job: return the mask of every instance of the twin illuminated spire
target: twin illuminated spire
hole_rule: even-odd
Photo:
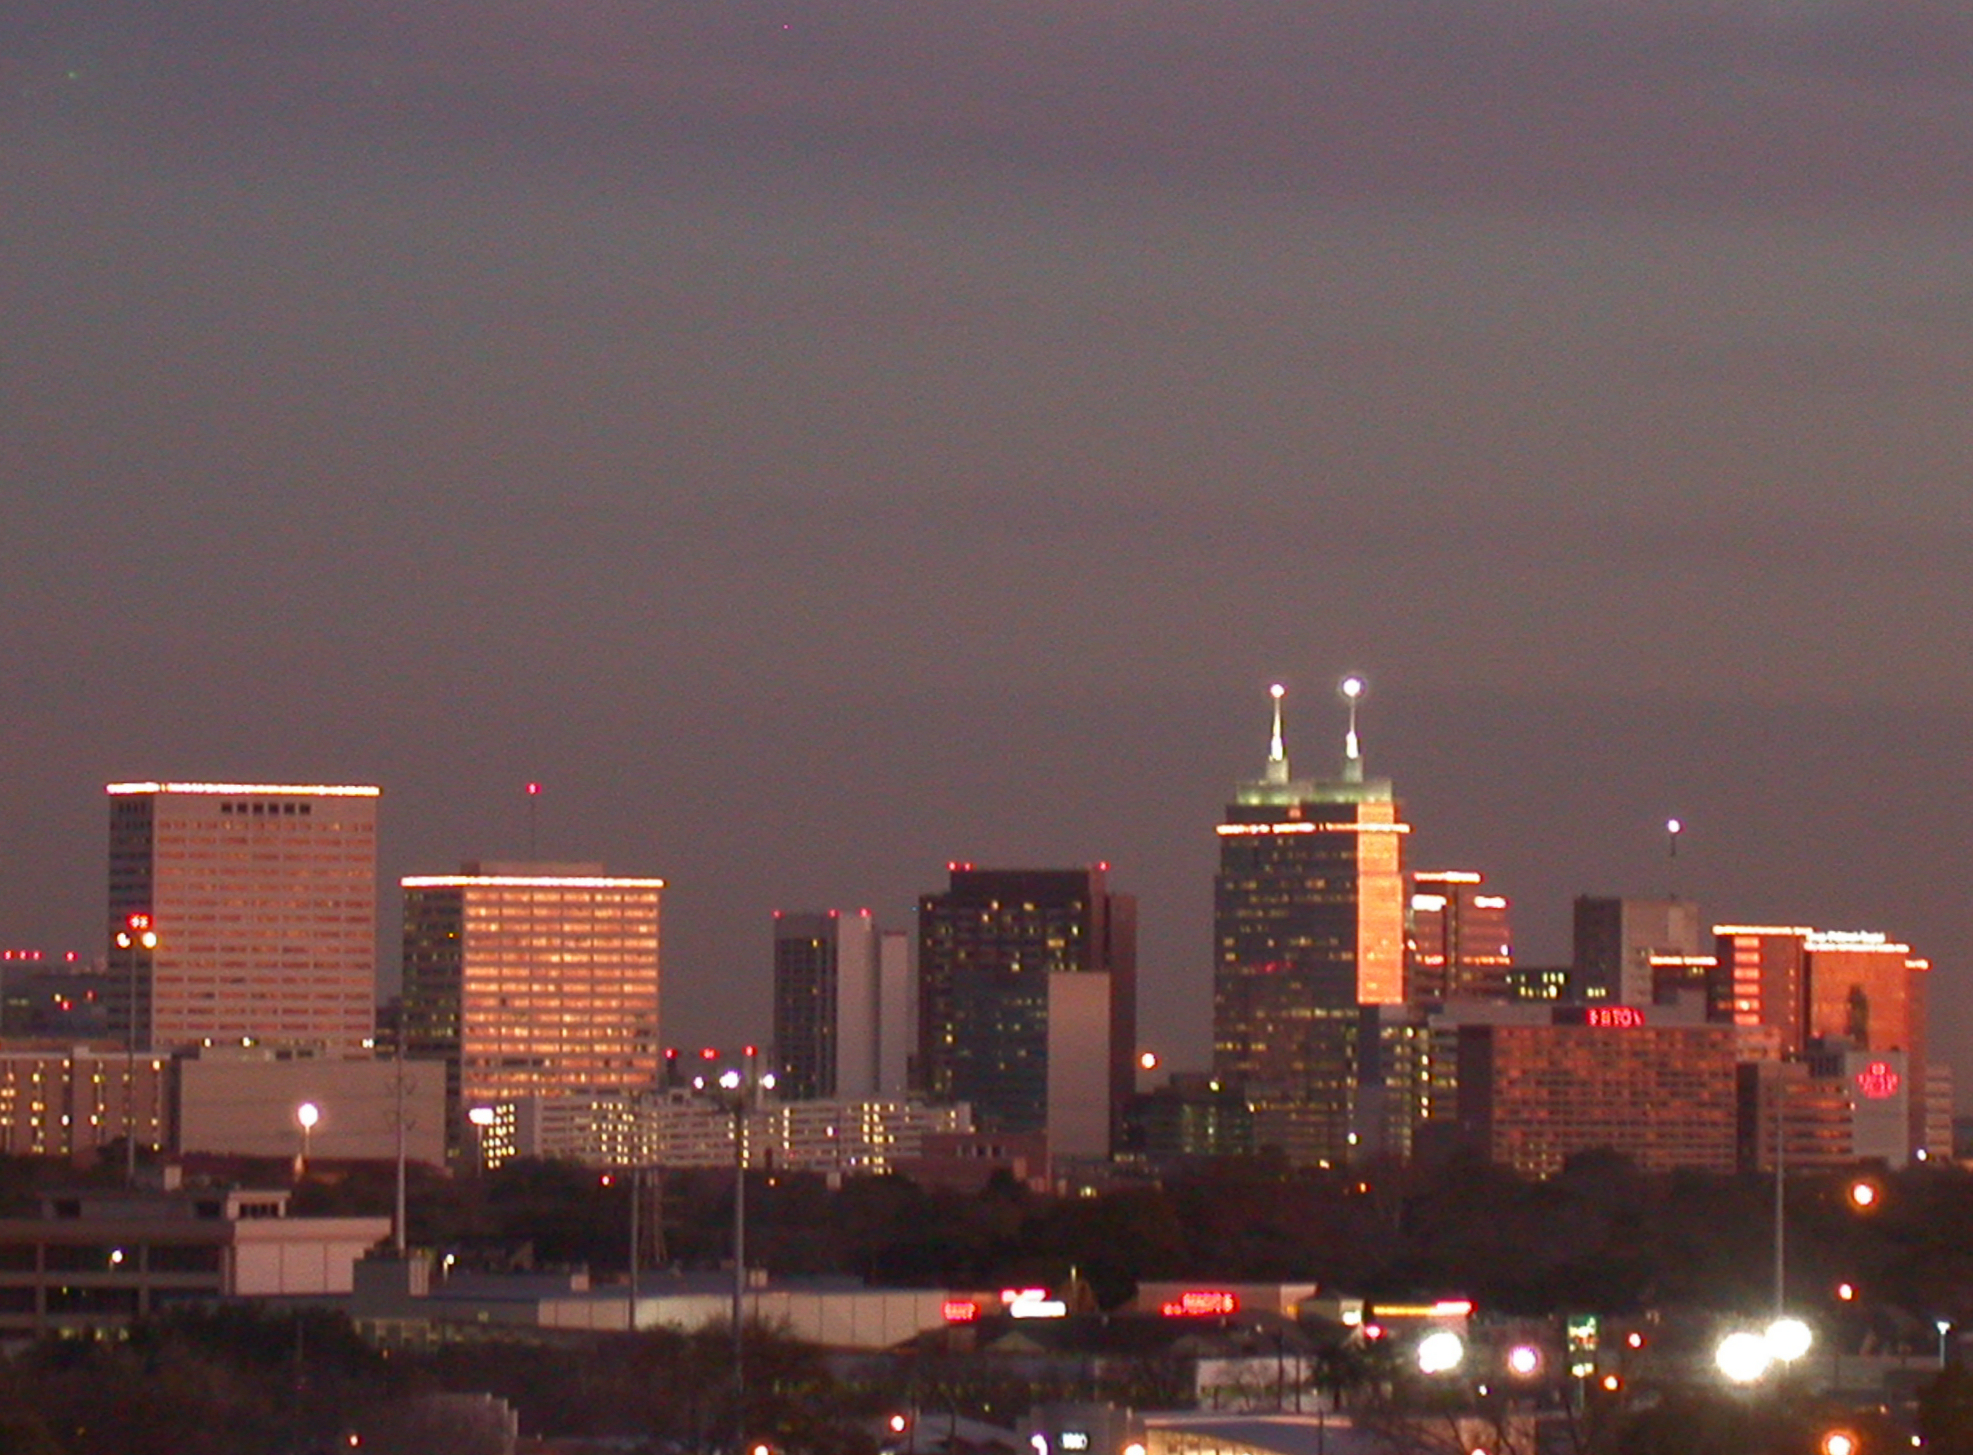
[[[1355,674],[1344,676],[1339,685],[1339,693],[1348,704],[1348,727],[1345,735],[1343,781],[1362,782],[1363,763],[1357,725],[1357,706],[1366,689],[1365,679]],[[1291,780],[1283,733],[1282,709],[1285,687],[1277,682],[1269,687],[1273,710],[1271,739],[1263,782],[1272,785],[1286,784]]]

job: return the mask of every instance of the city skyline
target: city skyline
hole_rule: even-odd
[[[664,1035],[668,1045],[735,1044],[744,1041],[766,1041],[771,1020],[771,912],[763,912],[762,921],[749,924],[740,944],[718,943],[719,963],[731,968],[712,978],[721,986],[717,994],[705,990],[705,980],[673,965],[668,967]],[[1164,1011],[1143,1016],[1142,1043],[1159,1051],[1170,1067],[1209,1065],[1210,974],[1202,971],[1199,984],[1186,985],[1182,975],[1160,974],[1162,967],[1153,964],[1141,977],[1140,1002]],[[1524,966],[1538,964],[1567,965],[1570,902],[1532,904],[1524,897],[1516,897],[1517,962]],[[1288,740],[1299,747],[1303,762],[1321,762],[1325,756],[1340,756],[1344,715],[1329,691],[1317,691],[1315,704],[1304,706],[1301,693],[1288,695]],[[1811,905],[1795,915],[1777,917],[1843,928],[1884,928],[1896,939],[1907,940],[1945,969],[1951,962],[1920,935],[1902,930],[1887,915],[1864,913],[1844,918]],[[544,819],[530,820],[544,800],[552,806],[556,799],[552,792],[529,798],[522,784],[511,794],[515,810],[509,832],[518,842],[528,835],[550,835],[543,848],[544,855],[557,847],[552,839],[565,832],[552,812]],[[1932,995],[1935,1043],[1944,1060],[1954,1061],[1953,1006],[1948,983]],[[397,957],[395,913],[387,898],[378,903],[383,938],[390,940],[378,959],[383,993],[393,988]],[[1265,743],[1265,696],[1250,690],[1247,739],[1251,747],[1240,779],[1252,777],[1252,765]],[[380,863],[389,864],[393,836],[392,791],[386,783],[380,802]],[[1382,744],[1385,728],[1379,714],[1375,687],[1365,719],[1365,737],[1374,744]],[[1708,928],[1723,917],[1733,918],[1730,904],[1693,896]],[[1529,953],[1526,948],[1530,936],[1520,927],[1524,919],[1547,925],[1543,943],[1553,948],[1549,953]],[[1706,855],[1695,854],[1690,841],[1682,849],[1681,873],[1704,872]],[[703,947],[711,939],[700,926],[673,927],[667,932]],[[1188,995],[1203,1003],[1201,1021],[1189,1025],[1182,1001]],[[1332,743],[1309,742],[1317,727],[1332,727]],[[1210,858],[1204,858],[1208,873],[1202,913],[1210,915]],[[1170,921],[1170,912],[1160,915],[1157,906],[1149,906],[1148,919]],[[845,903],[871,896],[847,893],[836,896]],[[1662,823],[1657,823],[1654,841],[1662,853]],[[1420,836],[1431,842],[1430,824],[1419,824]],[[894,915],[898,924],[909,923],[908,910]],[[432,872],[433,865],[424,862],[414,872]],[[388,867],[382,871],[395,879],[402,871]],[[389,885],[379,882],[379,895],[392,893]],[[797,875],[809,866],[790,865]],[[1182,1007],[1175,1016],[1170,1009],[1175,1001]],[[1023,861],[1011,858],[1000,862],[1011,865]],[[38,947],[54,951],[61,947],[51,944]],[[1646,893],[1663,892],[1646,884]],[[1028,862],[1042,862],[1037,856],[1027,856]],[[1499,880],[1489,868],[1490,883]],[[1337,751],[1324,755],[1325,745]],[[100,882],[100,861],[94,876]],[[685,984],[680,990],[674,972]],[[1303,725],[1311,715],[1317,723]],[[759,1000],[758,1011],[748,1004]]]
[[[1752,9],[1490,0],[1430,26],[1389,5],[1012,5],[987,12],[887,5],[552,7],[332,0],[325,11],[219,6],[193,25],[127,0],[32,1],[0,26],[0,510],[1,572],[0,945],[88,947],[99,931],[100,784],[147,775],[382,783],[384,882],[476,857],[531,858],[522,783],[540,780],[539,852],[665,876],[681,1039],[765,1038],[767,912],[781,905],[864,905],[896,924],[945,863],[1111,864],[1141,898],[1145,1026],[1176,1063],[1204,1063],[1214,814],[1255,756],[1254,693],[1286,681],[1297,753],[1326,754],[1335,675],[1364,671],[1371,754],[1403,788],[1416,863],[1475,867],[1514,904],[1521,959],[1562,963],[1574,896],[1661,893],[1665,818],[1685,820],[1678,889],[1721,920],[1882,928],[1934,960],[1938,1044],[1973,1064],[1965,823],[1973,816],[1973,518],[1969,516],[1973,115],[1952,107],[1966,46],[1956,11],[1849,1]]]

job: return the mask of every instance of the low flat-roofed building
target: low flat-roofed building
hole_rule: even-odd
[[[354,1263],[391,1232],[386,1217],[292,1218],[287,1215],[288,1191],[210,1190],[91,1190],[47,1194],[38,1217],[0,1219],[0,1337],[117,1329],[170,1304],[234,1297],[318,1296],[350,1293]]]
[[[565,1158],[596,1166],[731,1167],[734,1161],[734,1116],[729,1109],[691,1089],[679,1088],[649,1095],[594,1094],[532,1097],[467,1109],[467,1120],[479,1137],[469,1152],[494,1167],[517,1155]],[[757,1170],[878,1175],[897,1170],[900,1163],[920,1156],[927,1137],[970,1131],[970,1109],[964,1104],[929,1105],[919,1100],[765,1101],[749,1109],[743,1121],[746,1165]]]
[[[898,1160],[895,1171],[923,1186],[977,1193],[1002,1171],[1017,1183],[1038,1191],[1048,1188],[1051,1170],[1047,1137],[1038,1133],[996,1133],[969,1131],[926,1135],[917,1156]]]
[[[426,1252],[415,1251],[406,1259],[379,1255],[357,1265],[351,1312],[360,1332],[379,1344],[424,1345],[477,1336],[487,1328],[606,1332],[658,1328],[693,1331],[729,1321],[734,1287],[730,1273],[648,1273],[633,1297],[627,1284],[593,1287],[585,1271],[546,1274],[438,1273]],[[767,1280],[756,1272],[744,1294],[744,1317],[831,1348],[885,1349],[944,1326],[951,1293],[942,1290],[869,1288],[851,1279]]]
[[[441,1061],[346,1058],[260,1045],[204,1048],[178,1062],[177,1146],[181,1153],[293,1158],[302,1149],[298,1109],[306,1103],[317,1109],[308,1137],[308,1155],[315,1161],[391,1160],[396,1157],[399,1119],[403,1122],[405,1155],[413,1161],[443,1166],[445,1155],[445,1065]]]

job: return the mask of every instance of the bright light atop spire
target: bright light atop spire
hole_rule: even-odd
[[[1348,703],[1349,717],[1345,743],[1345,778],[1350,781],[1357,781],[1361,774],[1361,756],[1357,725],[1357,705],[1366,690],[1365,680],[1355,673],[1344,676],[1339,685],[1339,693]]]
[[[1269,691],[1273,706],[1272,729],[1268,758],[1264,774],[1264,781],[1277,784],[1287,783],[1289,773],[1285,749],[1282,715],[1282,701],[1285,695],[1285,687],[1278,682],[1270,686]]]

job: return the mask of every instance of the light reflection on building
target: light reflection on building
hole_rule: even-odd
[[[458,875],[409,877],[404,880],[404,1044],[408,1055],[443,1057],[448,1063],[448,1123],[456,1142],[462,1135],[461,1108],[533,1096],[642,1090],[655,1086],[662,1062],[659,1032],[661,879],[605,876],[601,865],[470,864]]]

